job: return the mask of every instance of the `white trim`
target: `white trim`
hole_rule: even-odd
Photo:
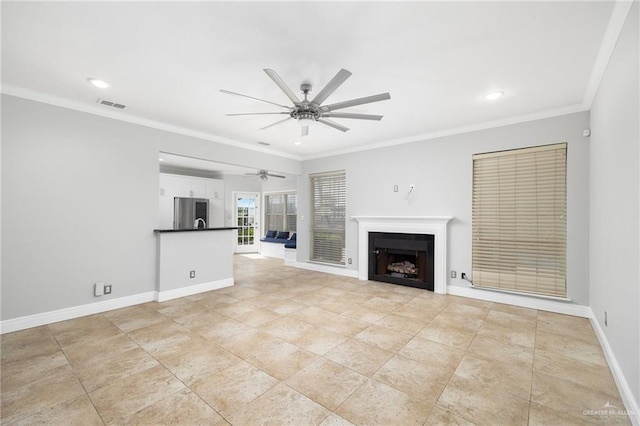
[[[435,236],[434,247],[434,293],[446,294],[447,236],[447,223],[453,218],[448,216],[395,216],[391,217],[377,216],[352,216],[351,218],[358,222],[358,279],[363,280],[368,280],[368,258],[369,232],[409,233],[416,234],[430,234]]]
[[[289,248],[284,248],[284,264],[287,266],[294,266],[297,260],[297,249]]]
[[[286,262],[285,265],[295,267],[297,268],[337,275],[353,278],[358,278],[358,271],[346,269],[342,267],[336,267],[324,264],[315,263],[311,262],[294,262]]]
[[[581,103],[530,113],[508,117],[496,120],[461,126],[392,140],[361,146],[330,151],[322,153],[307,155],[301,158],[304,161],[321,158],[364,151],[381,148],[425,141],[433,139],[491,129],[543,119],[556,117],[569,114],[587,111],[588,107]]]
[[[615,0],[614,7],[611,15],[593,67],[591,73],[584,96],[583,103],[586,109],[590,109],[615,47],[633,3],[633,0]]]
[[[0,334],[8,333],[58,322],[104,312],[148,302],[154,301],[155,291],[145,293],[97,302],[63,309],[6,320],[0,322]]]
[[[631,421],[635,426],[640,426],[640,404],[637,402],[623,373],[612,349],[604,332],[591,309],[589,307],[591,323],[597,337],[615,381]]]
[[[234,277],[208,282],[166,291],[159,292],[155,291],[155,299],[157,302],[161,302],[191,295],[233,286],[234,284]]]
[[[535,297],[530,297],[523,295],[487,290],[475,287],[447,285],[447,293],[452,295],[518,306],[534,309],[587,318],[591,318],[592,312],[589,306],[575,304],[569,301],[554,300],[545,298]]]
[[[215,142],[243,149],[265,153],[285,158],[301,161],[303,159],[299,156],[260,146],[256,146],[243,142],[208,133],[166,123],[137,116],[124,111],[116,111],[94,104],[88,104],[16,86],[3,84],[0,90],[0,92],[12,96],[43,103],[104,117],[165,131],[182,135]]]

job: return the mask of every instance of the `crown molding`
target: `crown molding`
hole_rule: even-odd
[[[0,93],[16,97],[52,105],[134,124],[182,135],[196,138],[232,146],[238,148],[264,153],[285,158],[301,161],[302,157],[270,149],[251,145],[245,142],[230,139],[210,133],[198,131],[191,129],[141,117],[122,111],[110,110],[102,107],[97,104],[93,105],[71,100],[69,99],[32,90],[16,86],[3,84],[0,89]]]

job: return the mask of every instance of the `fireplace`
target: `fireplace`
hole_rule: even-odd
[[[358,279],[363,280],[369,280],[369,265],[370,261],[369,242],[369,234],[373,232],[415,234],[425,234],[434,236],[433,249],[433,276],[433,292],[446,295],[447,243],[447,224],[455,218],[448,216],[351,216],[358,224]]]
[[[369,249],[368,276],[369,280],[379,281],[425,289],[434,291],[434,235],[424,234],[391,233],[377,232],[369,232]]]

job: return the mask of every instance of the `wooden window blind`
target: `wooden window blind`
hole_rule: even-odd
[[[345,264],[345,238],[346,216],[346,176],[344,171],[326,173],[310,175],[311,192],[310,196],[311,204],[310,236],[311,250],[310,260],[319,262],[343,265]]]
[[[567,147],[565,143],[545,146],[473,155],[472,262],[474,286],[556,297],[566,297],[566,163]]]

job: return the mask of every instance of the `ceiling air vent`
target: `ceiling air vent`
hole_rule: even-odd
[[[126,105],[121,104],[110,101],[104,99],[98,98],[97,103],[110,107],[118,109],[122,109],[121,110],[126,108]]]
[[[257,144],[265,146],[268,146],[272,144],[262,141],[258,141]]]

